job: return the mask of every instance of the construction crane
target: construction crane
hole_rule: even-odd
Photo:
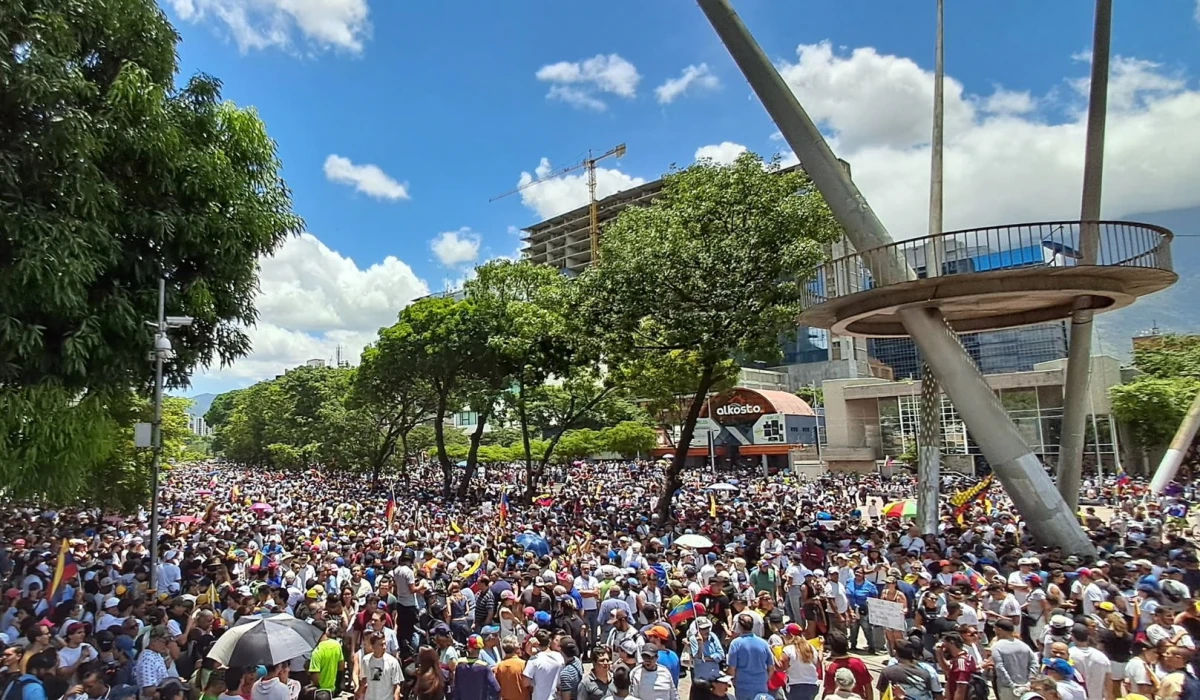
[[[589,198],[589,227],[592,261],[596,261],[599,257],[598,242],[598,203],[596,197],[596,165],[599,161],[612,156],[619,159],[625,155],[627,146],[623,143],[594,158],[590,149],[585,160],[524,184],[514,189],[491,198],[489,203],[503,198],[550,180],[558,178],[566,174],[581,168],[586,169]]]

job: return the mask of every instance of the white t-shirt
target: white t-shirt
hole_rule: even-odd
[[[1108,677],[1111,667],[1108,657],[1101,650],[1091,647],[1085,648],[1071,647],[1069,653],[1071,662],[1083,677],[1086,685],[1087,700],[1104,700],[1106,694]]]
[[[1093,581],[1084,589],[1082,601],[1084,615],[1091,615],[1095,614],[1097,604],[1107,600],[1107,596],[1103,589]]]
[[[531,681],[531,700],[552,700],[557,697],[559,676],[565,665],[565,659],[559,652],[548,650],[536,654],[527,662],[522,674]]]
[[[811,685],[820,685],[820,681],[817,675],[817,669],[815,663],[811,662],[805,662],[799,659],[796,649],[793,645],[789,644],[783,647],[783,654],[789,659],[788,674],[788,686],[800,684]],[[814,661],[817,657],[814,650]]]
[[[360,678],[366,682],[366,688],[364,700],[391,700],[394,696],[394,688],[403,683],[404,678],[402,669],[398,660],[390,654],[377,657],[373,654],[365,654],[360,651]]]
[[[89,660],[95,660],[98,656],[96,649],[85,643],[76,648],[64,647],[58,651],[58,668],[65,668],[76,664],[85,650],[89,653]]]

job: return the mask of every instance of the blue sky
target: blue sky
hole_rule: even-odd
[[[223,79],[227,99],[257,108],[278,145],[286,177],[310,234],[287,244],[265,267],[254,355],[228,368],[210,368],[197,375],[193,391],[220,391],[267,377],[311,357],[330,357],[338,344],[353,358],[411,297],[456,283],[479,261],[517,253],[519,228],[584,202],[580,178],[560,179],[489,204],[489,198],[513,188],[546,157],[552,170],[625,142],[629,153],[600,172],[601,195],[659,175],[671,164],[687,165],[700,153],[724,160],[746,147],[764,154],[788,150],[695,4],[684,0],[592,3],[526,2],[417,3],[369,0],[160,0],[183,37],[180,53],[184,75],[201,70]],[[1083,109],[1093,4],[1084,1],[984,3],[947,1],[947,228],[1077,215]],[[734,5],[843,157],[853,164],[856,180],[898,238],[924,234],[934,1],[826,3],[741,0]],[[1116,0],[1106,216],[1170,210],[1200,205],[1200,86],[1200,7],[1196,0]]]

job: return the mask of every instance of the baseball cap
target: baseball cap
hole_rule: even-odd
[[[473,649],[475,650],[482,649],[484,645],[483,638],[478,635],[471,635],[467,640],[468,649]]]
[[[712,682],[717,683],[722,683],[728,685],[733,682],[733,678],[727,674],[723,674],[715,678]]]
[[[638,653],[638,644],[632,640],[627,639],[620,644],[620,650],[626,654],[632,656],[636,656]]]
[[[670,634],[665,628],[660,625],[654,625],[645,632],[645,636],[657,638],[665,640],[670,638]]]
[[[1074,670],[1068,661],[1059,658],[1055,658],[1046,662],[1046,669],[1060,674],[1066,677],[1074,677]]]

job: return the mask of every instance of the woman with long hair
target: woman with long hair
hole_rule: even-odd
[[[795,623],[790,623],[783,628],[784,644],[779,666],[787,673],[787,700],[814,700],[820,689],[822,663],[808,639],[806,639],[799,625]]]
[[[801,608],[805,626],[803,634],[809,640],[825,634],[828,630],[828,622],[825,612],[824,586],[816,579],[815,574],[807,573],[801,587]]]
[[[1159,683],[1159,677],[1157,667],[1158,655],[1157,648],[1145,641],[1135,640],[1131,645],[1132,656],[1127,663],[1123,672],[1125,686],[1130,694],[1138,694],[1151,698],[1156,696]]]
[[[435,650],[429,647],[421,647],[418,657],[418,667],[416,681],[414,687],[414,693],[417,700],[444,700],[446,696],[446,681]]]
[[[1128,629],[1125,619],[1115,608],[1113,604],[1103,601],[1098,607],[1108,613],[1104,619],[1105,627],[1097,633],[1100,647],[1110,661],[1109,683],[1111,690],[1109,697],[1118,698],[1124,695],[1122,688],[1126,666],[1132,656],[1131,649],[1133,638]]]

